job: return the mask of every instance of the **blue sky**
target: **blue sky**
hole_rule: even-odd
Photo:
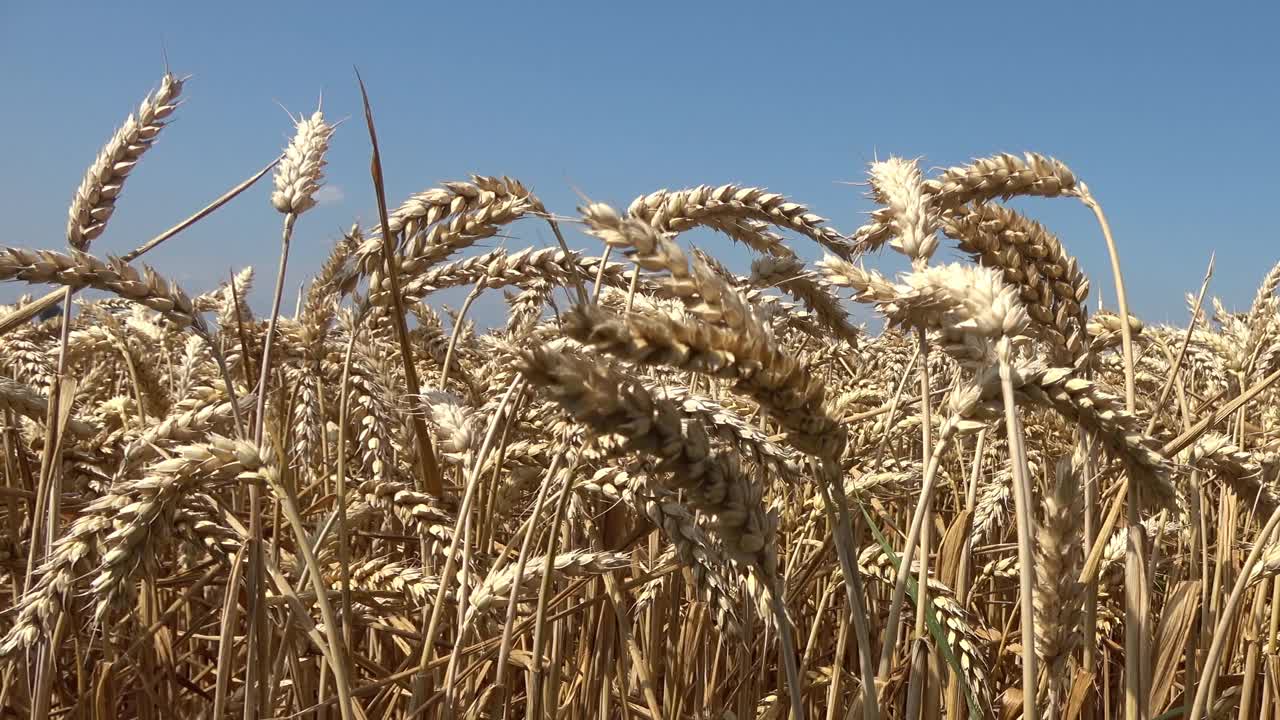
[[[1059,157],[1087,181],[1110,215],[1120,246],[1132,305],[1148,322],[1185,321],[1184,293],[1196,290],[1211,252],[1217,251],[1217,272],[1211,290],[1231,306],[1247,305],[1261,277],[1280,257],[1280,236],[1273,221],[1280,154],[1280,65],[1275,52],[1276,5],[1107,4],[601,3],[305,3],[20,4],[0,0],[0,158],[0,244],[63,249],[66,207],[87,165],[134,105],[159,81],[165,54],[175,72],[192,75],[175,121],[131,177],[108,231],[92,245],[95,254],[122,253],[192,212],[273,158],[292,130],[284,110],[309,111],[322,93],[328,115],[348,119],[332,141],[326,203],[299,220],[287,284],[292,291],[313,272],[343,227],[376,221],[368,172],[368,148],[352,66],[360,67],[374,102],[392,206],[410,193],[472,173],[513,175],[530,184],[552,210],[571,215],[582,193],[620,206],[653,189],[731,182],[766,186],[807,205],[849,233],[871,207],[860,186],[868,160],[890,154],[919,157],[926,167],[951,165],[999,151],[1034,150]],[[266,182],[146,258],[193,293],[211,288],[233,268],[251,264],[260,271],[252,302],[265,308],[278,254],[279,223]],[[1075,200],[1036,200],[1019,204],[1057,232],[1113,308],[1114,297],[1102,239],[1089,212]],[[527,221],[513,227],[507,247],[554,242],[544,226]],[[697,239],[738,269],[750,261],[743,251],[718,238]],[[795,246],[809,258],[816,252],[798,237]],[[585,248],[591,241],[574,232],[570,243]],[[891,257],[873,261],[893,270]]]

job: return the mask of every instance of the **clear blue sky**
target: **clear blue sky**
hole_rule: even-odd
[[[1184,321],[1183,295],[1196,289],[1211,251],[1218,252],[1213,292],[1235,307],[1247,304],[1261,277],[1280,257],[1280,236],[1274,220],[1280,149],[1280,63],[1275,56],[1280,14],[1275,5],[1030,3],[501,3],[302,3],[19,4],[0,0],[0,214],[0,244],[63,249],[66,208],[86,166],[124,117],[161,76],[165,51],[175,72],[193,75],[175,121],[132,176],[107,233],[93,244],[95,254],[122,253],[209,201],[275,156],[291,132],[284,110],[309,111],[322,92],[329,115],[349,118],[332,141],[327,202],[300,220],[289,275],[290,291],[313,272],[342,227],[374,221],[367,146],[352,66],[360,66],[374,100],[392,205],[410,193],[472,173],[513,175],[527,182],[556,212],[572,214],[580,191],[619,205],[656,188],[729,182],[767,186],[807,205],[850,233],[870,207],[859,186],[869,159],[890,154],[921,157],[925,166],[951,165],[994,152],[1035,150],[1061,158],[1086,180],[1112,217],[1135,309],[1149,321]],[[279,223],[265,183],[146,258],[193,293],[209,289],[233,268],[254,264],[260,273],[253,304],[264,307],[277,258]],[[1090,214],[1074,200],[1023,203],[1058,233],[1114,308],[1104,246]],[[552,242],[544,226],[527,222],[514,226],[510,246]],[[714,241],[710,248],[742,268],[748,258],[728,242]]]

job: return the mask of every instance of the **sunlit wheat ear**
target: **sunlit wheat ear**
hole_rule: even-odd
[[[943,232],[958,242],[959,248],[969,254],[982,265],[999,269],[1005,282],[1017,287],[1026,309],[1064,364],[1071,364],[1088,349],[1080,329],[1082,307],[1088,299],[1090,284],[1075,258],[1068,254],[1056,236],[1041,224],[1011,209],[995,203],[976,203],[943,217],[941,224]]]
[[[856,347],[861,331],[850,324],[845,311],[836,295],[814,279],[811,272],[797,259],[766,256],[752,261],[750,283],[757,288],[778,287],[804,304],[825,328]]]
[[[885,218],[891,226],[895,237],[890,243],[891,247],[901,252],[917,264],[926,262],[937,248],[938,239],[936,234],[938,219],[916,161],[892,157],[887,160],[872,163],[870,170],[870,179],[873,195],[877,201],[886,206]]]
[[[725,573],[731,567],[720,546],[712,543],[690,509],[672,493],[663,491],[655,479],[638,477],[606,467],[596,474],[582,486],[599,488],[599,492],[607,497],[621,499],[663,531],[672,544],[674,556],[688,569],[698,593],[711,607],[717,627],[737,637],[741,629],[734,598],[735,594]]]
[[[540,283],[548,283],[548,290],[558,286],[568,286],[579,279],[592,279],[599,277],[604,287],[628,288],[630,271],[625,263],[607,262],[602,268],[600,257],[587,257],[573,252],[567,253],[557,247],[543,248],[528,248],[513,253],[500,249],[443,264],[435,265],[404,282],[402,293],[406,302],[416,302],[433,293],[453,287],[480,285],[485,288],[493,289],[511,286],[525,289]],[[384,293],[374,298],[378,302],[389,301],[389,295]]]
[[[438,578],[427,573],[421,568],[408,565],[389,557],[376,557],[363,560],[351,567],[350,581],[353,589],[375,592],[388,592],[395,593],[420,606],[431,603],[439,588]],[[331,567],[328,571],[333,580],[334,589],[340,589],[339,571],[338,567]],[[452,602],[456,602],[456,596],[451,592],[446,600]]]
[[[1280,285],[1280,262],[1272,267],[1258,287],[1251,305],[1249,313],[1249,323],[1251,328],[1255,328],[1267,319],[1268,314],[1274,315],[1276,300],[1274,295],[1276,290]]]
[[[765,406],[790,434],[790,441],[800,449],[824,457],[838,457],[846,441],[846,433],[826,407],[825,385],[798,360],[761,331],[747,333],[714,327],[701,323],[687,323],[665,316],[616,315],[595,306],[577,306],[565,318],[565,335],[597,349],[640,364],[669,366],[735,381],[735,389],[749,395]]]
[[[873,303],[891,303],[898,295],[898,290],[893,283],[878,271],[870,270],[837,257],[827,256],[816,263],[825,283],[832,286],[849,288],[854,291],[854,299],[860,302]]]
[[[1259,513],[1269,515],[1280,503],[1280,495],[1268,477],[1271,473],[1264,468],[1262,454],[1254,454],[1243,450],[1228,437],[1220,433],[1209,432],[1199,438],[1193,446],[1179,454],[1178,460],[1191,468],[1199,469],[1210,476],[1217,475],[1250,507],[1256,507]]]
[[[697,280],[690,271],[688,259],[682,249],[672,240],[647,223],[634,218],[624,217],[611,207],[603,203],[590,203],[580,209],[589,233],[602,241],[608,247],[626,252],[639,268],[653,272],[664,272],[670,274],[662,281],[677,297],[691,297],[699,291]]]
[[[1144,490],[1144,501],[1163,506],[1172,506],[1176,493],[1169,479],[1170,462],[1162,453],[1160,443],[1143,432],[1138,418],[1124,410],[1123,401],[1095,383],[1077,376],[1069,369],[1029,364],[1012,368],[1012,381],[1017,394],[1031,403],[1051,408],[1068,420],[1097,434],[1104,447],[1126,462],[1133,472],[1133,478]],[[990,376],[983,381],[983,398],[996,396]]]
[[[470,597],[472,612],[482,612],[508,596],[514,587],[521,587],[542,576],[546,558],[538,558],[528,562],[521,577],[516,578],[516,565],[510,565],[502,572],[490,576]],[[629,556],[624,553],[571,551],[555,556],[552,560],[552,570],[557,575],[569,577],[602,574],[625,568],[629,563]]]
[[[425,394],[422,404],[425,414],[436,432],[437,447],[447,456],[458,458],[473,450],[480,440],[475,433],[475,421],[473,417],[473,408],[454,395],[442,391]]]
[[[604,203],[592,203],[581,209],[584,219],[591,233],[613,248],[626,250],[640,268],[669,274],[659,281],[663,287],[690,304],[691,311],[707,322],[721,324],[745,334],[759,333],[762,329],[744,298],[717,273],[696,257],[691,265],[683,250],[667,235],[659,232],[644,222],[631,217],[623,217]]]
[[[281,213],[298,215],[315,205],[315,194],[320,186],[326,161],[325,156],[334,127],[326,122],[321,111],[317,110],[310,117],[297,119],[294,137],[286,149],[274,176],[274,191],[271,197],[272,205]]]
[[[1064,164],[1056,159],[1028,151],[1023,157],[1005,153],[975,160],[971,165],[950,168],[926,183],[939,208],[952,208],[969,202],[1021,196],[1055,197],[1064,195],[1075,196],[1083,192],[1073,172]]]
[[[112,517],[113,529],[104,540],[107,549],[103,556],[102,565],[91,586],[98,599],[96,614],[102,619],[112,607],[131,595],[133,589],[128,580],[151,555],[148,546],[167,531],[173,506],[191,488],[215,486],[219,482],[261,482],[257,475],[272,454],[245,442],[209,435],[209,442],[182,446],[175,457],[162,460],[141,477],[120,484],[118,491],[130,501]]]
[[[909,317],[928,316],[934,312],[939,312],[938,325],[973,333],[986,338],[1010,337],[1019,335],[1026,329],[1028,317],[1015,289],[1003,281],[997,272],[990,268],[953,264],[925,268],[909,274],[903,279],[906,290],[895,303],[898,311]],[[892,315],[894,309],[885,308]]]
[[[929,203],[942,219],[961,211],[962,205],[1023,196],[1057,197],[1062,196],[1085,196],[1086,190],[1069,168],[1057,160],[1035,153],[1027,153],[1022,157],[1004,153],[976,160],[971,165],[946,169],[934,178],[925,180],[922,189],[930,198]],[[887,205],[871,213],[871,220],[858,229],[852,239],[859,251],[876,250],[895,236],[894,213]]]
[[[197,398],[193,401],[180,403],[168,417],[150,426],[135,439],[126,445],[120,453],[120,465],[117,475],[123,476],[132,468],[160,454],[160,450],[157,444],[166,441],[194,442],[211,434],[227,430],[232,418],[232,404],[221,400],[221,393],[212,392],[205,398]],[[252,395],[238,398],[242,410],[251,406]],[[213,390],[206,387],[204,391]]]
[[[20,654],[34,646],[43,638],[50,637],[71,596],[78,580],[88,569],[86,561],[93,555],[94,549],[111,529],[111,514],[128,503],[127,498],[119,495],[107,495],[95,501],[81,511],[41,565],[39,578],[11,607],[17,611],[12,625],[0,641],[0,668],[8,667],[17,660]]]
[[[0,411],[8,411],[42,422],[46,421],[47,400],[41,393],[19,382],[6,378],[0,377]],[[93,426],[75,418],[68,422],[68,429],[72,434],[83,437],[93,434],[96,430]]]
[[[493,214],[496,207],[515,204],[521,211],[546,212],[542,202],[519,180],[508,177],[492,177],[475,175],[469,181],[450,181],[410,196],[389,215],[389,230],[394,235],[404,234],[406,242],[403,254],[406,262],[419,255],[434,242],[426,228],[435,225],[452,225],[463,215],[485,216]],[[359,254],[367,257],[370,251],[376,255],[375,243]],[[362,262],[362,266],[369,268],[378,264]]]
[[[768,569],[771,565],[768,541],[773,532],[762,504],[760,482],[747,475],[730,453],[716,452],[700,422],[683,423],[671,401],[653,397],[645,388],[613,370],[543,347],[521,357],[521,370],[533,382],[544,387],[574,418],[601,434],[619,433],[624,436],[624,450],[655,454],[662,469],[674,471],[667,489],[687,491],[691,506],[716,517],[715,527],[732,558]]]
[[[904,276],[901,283],[892,283],[874,271],[868,271],[838,259],[828,257],[818,264],[829,284],[854,288],[856,300],[875,303],[892,324],[929,329],[949,329],[988,339],[1018,336],[1026,330],[1028,317],[1015,288],[1004,282],[996,271],[990,268],[955,264],[922,268]]]
[[[703,185],[679,191],[661,190],[635,199],[627,210],[630,216],[639,218],[665,232],[680,232],[702,225],[714,228],[759,251],[781,257],[794,256],[793,251],[780,244],[782,239],[774,235],[761,233],[759,223],[765,223],[797,232],[810,238],[829,251],[847,259],[856,255],[852,242],[826,223],[825,219],[812,213],[804,206],[763,188],[731,185],[713,186]]]
[[[98,156],[87,172],[71,203],[67,228],[67,241],[72,248],[87,252],[90,242],[104,231],[126,179],[143,154],[149,149],[177,106],[184,81],[166,72],[158,90],[143,100],[136,114],[131,114]]]
[[[1,248],[0,253],[0,280],[17,280],[35,284],[58,284],[79,289],[87,287],[109,292],[144,305],[163,314],[170,320],[183,327],[190,325],[202,328],[203,324],[190,297],[176,284],[161,277],[147,267],[140,271],[115,257],[105,261],[81,252],[74,252],[70,255],[49,251],[36,251],[19,248]]]

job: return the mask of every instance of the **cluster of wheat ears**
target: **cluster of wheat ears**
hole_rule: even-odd
[[[120,258],[90,255],[132,171],[177,109],[184,82],[168,73],[100,153],[71,202],[66,252],[0,248],[0,279],[58,286],[0,310],[0,405],[4,415],[0,545],[0,716],[43,718],[863,718],[1182,718],[1279,716],[1280,670],[1279,408],[1280,266],[1268,273],[1247,312],[1201,311],[1210,277],[1192,298],[1188,327],[1145,327],[1128,313],[1116,247],[1099,204],[1064,163],[1038,154],[1002,155],[924,175],[914,160],[872,162],[867,185],[879,208],[850,236],[778,193],[734,184],[656,191],[620,210],[587,201],[574,217],[556,216],[520,181],[480,176],[422,191],[388,212],[372,112],[364,104],[379,222],[344,234],[289,316],[280,309],[290,241],[320,186],[333,127],[320,112],[297,118],[295,137],[278,159],[186,220]],[[135,260],[272,174],[284,234],[271,314],[259,317],[246,305],[251,269],[196,297]],[[1113,264],[1117,314],[1090,310],[1090,280],[1050,230],[1003,203],[1024,196],[1075,198],[1094,213]],[[725,234],[754,254],[750,275],[737,275],[679,238],[697,227]],[[479,247],[517,222],[549,224],[559,245],[515,251]],[[484,290],[505,291],[507,322],[482,333],[465,315]],[[911,270],[891,279],[862,263],[885,246],[910,258]],[[572,222],[600,242],[598,254],[569,251],[560,227]],[[849,302],[865,303],[887,326],[874,336],[849,319]],[[450,288],[472,288],[459,310],[439,313],[429,295]],[[818,244],[824,260],[806,263],[788,241]],[[944,243],[970,262],[946,264],[932,258]]]

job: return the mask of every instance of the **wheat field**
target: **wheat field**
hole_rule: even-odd
[[[1065,720],[1280,717],[1280,571],[1277,380],[1280,375],[1280,264],[1262,279],[1251,308],[1234,313],[1212,298],[1210,277],[1189,295],[1186,327],[1147,326],[1128,312],[1119,252],[1099,201],[1065,163],[1037,153],[999,155],[932,172],[897,156],[870,164],[865,184],[877,207],[860,229],[844,234],[791,198],[759,187],[726,185],[655,191],[620,209],[593,202],[553,211],[516,178],[478,176],[429,188],[398,204],[384,195],[373,111],[335,131],[321,111],[297,118],[294,138],[273,163],[156,238],[119,258],[92,254],[133,171],[178,109],[185,83],[168,73],[104,146],[71,200],[65,250],[0,249],[0,279],[56,288],[0,309],[0,406],[4,412],[0,547],[0,707],[5,718],[736,718],[1015,718]],[[263,202],[268,174],[282,235],[277,275],[245,269],[205,294],[189,294],[140,257],[229,202]],[[282,308],[290,244],[308,228],[330,142],[367,143],[381,218],[340,238],[292,312]],[[1079,203],[1094,216],[1114,274],[1101,279],[1118,312],[1098,311],[1099,293],[1052,231],[1007,204],[1026,195]],[[681,236],[692,230],[721,232],[754,259],[740,276]],[[483,292],[505,297],[506,318],[486,330],[467,315]],[[257,315],[244,299],[254,282],[275,288],[270,314]],[[522,228],[549,227],[557,245],[519,249]],[[891,276],[872,268],[881,256],[904,254],[911,270]],[[448,288],[468,291],[458,311],[432,300]],[[593,237],[595,253],[569,250],[568,230]],[[940,247],[968,261],[935,260]]]

